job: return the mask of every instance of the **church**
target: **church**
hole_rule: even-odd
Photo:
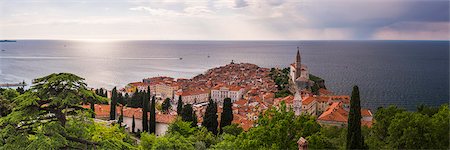
[[[296,58],[294,63],[290,65],[290,76],[292,83],[295,87],[293,88],[295,89],[294,100],[293,104],[294,106],[295,115],[300,115],[302,111],[302,100],[301,91],[309,88],[309,85],[311,85],[311,82],[309,77],[309,73],[308,69],[306,65],[301,64],[301,57],[299,47],[297,47],[297,53]]]
[[[297,86],[297,90],[302,90],[308,87],[308,86],[310,82],[309,77],[309,73],[308,69],[306,65],[301,64],[301,57],[299,49],[299,47],[297,47],[297,53],[295,62],[290,65],[290,76],[293,83]]]

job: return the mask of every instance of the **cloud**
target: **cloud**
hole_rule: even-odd
[[[425,39],[430,40],[450,40],[449,28],[450,30],[450,24],[446,22],[437,22],[433,23],[419,22],[400,22],[402,23],[397,23],[377,29],[373,34],[372,39],[385,40],[421,40]]]
[[[249,6],[248,5],[248,3],[244,0],[235,0],[235,6],[233,7],[237,8],[241,8]]]

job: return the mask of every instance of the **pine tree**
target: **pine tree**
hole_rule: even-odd
[[[171,106],[170,102],[170,98],[166,98],[163,103],[162,106],[162,111],[165,113],[167,113],[169,110]]]
[[[183,105],[182,98],[180,94],[177,105],[177,113],[180,117],[182,115]]]
[[[110,108],[110,120],[115,120],[116,114],[117,97],[117,91],[115,86],[112,91],[112,94]]]
[[[231,99],[229,98],[225,98],[223,104],[223,111],[221,115],[220,128],[220,133],[222,133],[222,128],[226,126],[231,125],[233,119],[232,106]]]
[[[347,139],[347,143],[346,145],[347,149],[364,149],[365,147],[364,141],[363,137],[361,133],[361,112],[360,99],[359,90],[358,86],[354,86],[353,89],[351,98],[350,103],[350,110],[348,118],[348,124]]]
[[[155,133],[156,131],[156,116],[155,101],[155,96],[153,96],[152,99],[150,111],[150,116],[149,125],[150,131],[148,132],[152,133]]]
[[[182,120],[187,122],[191,122],[191,126],[194,127],[196,127],[197,122],[197,118],[194,112],[193,111],[192,105],[190,104],[186,104],[183,108],[181,113],[182,119]]]
[[[132,133],[135,133],[135,118],[133,113],[132,120]]]
[[[213,134],[217,135],[218,129],[217,131],[218,125],[217,117],[218,119],[217,110],[217,104],[211,99],[210,98],[209,103],[206,109],[205,115],[203,119],[204,120],[202,124],[202,125],[208,129],[208,131],[212,132]]]
[[[147,94],[143,94],[142,99],[143,109],[142,120],[143,132],[147,132],[149,131],[148,128],[148,115],[149,109],[148,111],[149,107],[149,99],[147,98]]]

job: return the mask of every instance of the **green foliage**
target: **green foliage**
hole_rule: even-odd
[[[135,118],[133,113],[132,120],[132,133],[135,133]]]
[[[233,118],[232,106],[231,99],[229,98],[225,98],[223,104],[223,112],[221,113],[220,128],[220,133],[223,133],[222,128],[226,126],[231,125]]]
[[[420,112],[408,112],[403,109],[400,109],[393,106],[386,108],[380,108],[375,114],[375,118],[376,120],[369,132],[369,137],[367,141],[370,148],[379,149],[379,148],[390,149],[449,149],[449,120],[449,116],[450,112],[447,105],[442,105],[436,113],[431,116],[427,113]]]
[[[209,102],[208,106],[207,106],[205,114],[203,118],[203,121],[202,126],[206,127],[206,129],[216,135],[217,135],[218,131],[218,122],[217,117],[218,119],[217,110],[217,104],[211,99],[210,98]]]
[[[439,107],[430,107],[423,104],[419,105],[417,108],[417,112],[431,117],[432,116],[438,112],[439,111]]]
[[[320,131],[320,125],[316,122],[314,117],[303,115],[299,116],[295,116],[295,113],[291,110],[287,110],[285,105],[281,105],[279,110],[272,108],[266,111],[264,115],[258,120],[258,126],[252,128],[247,132],[243,132],[237,136],[232,135],[226,133],[222,135],[223,141],[214,146],[214,148],[221,149],[297,149],[297,140],[301,137],[307,137],[312,135]]]
[[[13,99],[17,97],[20,93],[15,90],[11,89],[5,89],[0,92],[0,117],[6,116],[7,115],[11,112],[14,107]]]
[[[173,150],[178,149],[189,150],[193,150],[194,148],[193,143],[188,139],[183,136],[179,135],[174,135],[161,137],[157,137],[153,134],[143,133],[141,135],[141,143],[140,145],[142,149],[161,150]]]
[[[183,105],[182,98],[180,94],[177,104],[177,115],[181,116],[182,115]]]
[[[243,131],[244,130],[240,127],[239,126],[238,124],[233,124],[229,125],[223,128],[223,133],[224,133],[236,136],[242,133]]]
[[[186,137],[191,135],[194,134],[195,128],[191,127],[191,124],[192,123],[183,121],[179,118],[177,118],[176,121],[169,125],[169,127],[167,133],[172,135],[175,134],[179,134]]]
[[[364,137],[362,136],[361,129],[361,112],[360,99],[359,90],[358,86],[354,86],[353,89],[351,98],[350,103],[350,110],[348,118],[348,124],[347,139],[347,143],[346,145],[347,149],[363,149],[367,146],[364,143]]]
[[[112,90],[111,102],[110,107],[110,120],[115,120],[116,118],[116,107],[118,99],[118,95],[116,87],[115,86]]]
[[[186,104],[183,108],[181,117],[182,115],[182,120],[187,122],[191,122],[191,126],[194,127],[198,126],[197,125],[197,118],[195,113],[194,112],[191,104]]]
[[[103,149],[133,149],[133,143],[124,131],[115,126],[109,127],[95,123],[89,117],[90,110],[81,107],[81,103],[99,103],[107,100],[86,89],[86,85],[83,81],[84,79],[72,74],[66,73],[59,73],[40,78],[34,80],[34,84],[31,89],[15,98],[14,102],[16,106],[8,116],[0,118],[0,126],[2,127],[0,135],[3,140],[0,143],[1,149],[71,149],[75,148],[86,149],[96,148]]]
[[[143,107],[142,122],[143,132],[149,132],[149,124],[148,120],[149,104],[149,99],[151,98],[149,98],[147,93],[144,93],[141,100],[143,105],[141,106]],[[150,91],[150,90],[148,90],[148,94]],[[149,89],[149,87],[147,88]]]
[[[1,94],[4,98],[8,100],[12,100],[18,96],[20,95],[20,93],[13,89],[7,88],[9,89],[4,90]]]
[[[151,133],[155,134],[156,130],[156,117],[155,102],[155,96],[153,96],[152,99],[150,109],[150,113],[149,128],[149,133]]]
[[[284,97],[285,97],[292,94],[289,90],[289,79],[290,81],[289,72],[290,72],[289,68],[285,68],[281,70],[277,68],[271,68],[269,75],[274,81],[277,86],[278,90],[279,91],[275,92],[275,98]]]
[[[170,100],[170,98],[166,98],[162,104],[162,111],[165,113],[167,113],[171,107]]]

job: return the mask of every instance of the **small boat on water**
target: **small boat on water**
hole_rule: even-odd
[[[3,51],[7,51],[4,49],[0,50]]]
[[[179,60],[182,60],[184,58],[180,57]]]

